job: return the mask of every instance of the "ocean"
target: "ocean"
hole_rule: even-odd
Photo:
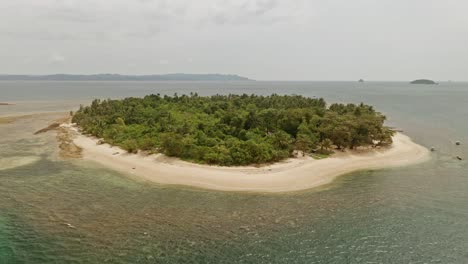
[[[0,263],[334,263],[468,263],[468,121],[468,83],[447,82],[432,86],[413,85],[403,82],[177,82],[17,82],[1,81],[0,86],[0,102],[15,103],[10,106],[0,106],[0,117],[46,113],[22,118],[11,124],[0,124]],[[34,136],[32,132],[46,126],[63,112],[77,109],[80,104],[89,104],[93,98],[119,98],[152,94],[187,94],[195,92],[201,95],[224,94],[293,94],[322,97],[328,102],[358,103],[362,102],[373,105],[388,117],[388,124],[401,130],[419,144],[437,149],[431,155],[431,160],[422,164],[392,169],[361,171],[340,177],[331,184],[306,191],[277,194],[243,193],[210,191],[182,186],[166,186],[131,178],[91,162],[59,159],[54,132]],[[461,162],[456,156],[465,158]]]

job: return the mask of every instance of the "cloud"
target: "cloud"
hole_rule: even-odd
[[[226,0],[228,1],[217,2],[215,1],[211,7],[211,12],[205,17],[200,19],[201,21],[206,20],[218,25],[224,25],[228,24],[235,25],[242,25],[256,23],[272,23],[284,21],[287,16],[283,15],[288,12],[289,8],[293,5],[286,6],[282,6],[278,0],[248,0],[240,1]]]
[[[468,7],[468,1],[458,0],[442,1],[436,0],[265,0],[24,0],[0,0],[0,17],[4,23],[0,23],[0,72],[54,72],[58,70],[74,72],[113,72],[154,73],[155,64],[162,69],[192,72],[232,72],[258,79],[280,78],[293,79],[354,79],[365,74],[369,78],[390,79],[413,75],[415,70],[426,72],[435,76],[442,67],[448,79],[462,79],[468,55],[466,51],[468,17],[464,12]],[[438,63],[426,63],[429,57]],[[23,58],[33,58],[26,64]],[[130,60],[136,67],[127,66]]]
[[[255,4],[254,13],[258,15],[262,15],[273,9],[278,6],[278,2],[275,0],[264,0],[262,1],[258,1],[254,2]]]
[[[141,0],[137,1],[125,0],[98,0],[43,0],[39,1],[25,0],[17,0],[10,2],[0,3],[0,16],[15,26],[14,30],[10,27],[0,25],[0,34],[16,35],[20,38],[29,38],[51,40],[99,40],[112,40],[130,38],[154,38],[164,32],[178,32],[184,30],[188,31],[203,27],[230,25],[232,26],[256,24],[265,26],[295,18],[297,14],[292,11],[300,0],[295,0],[295,4],[282,0],[206,0],[202,1],[184,0]]]
[[[98,22],[98,16],[97,16],[88,10],[81,9],[72,7],[59,7],[48,10],[42,14],[43,18],[47,19],[51,19],[58,20],[65,22],[78,23],[89,23]]]
[[[54,53],[50,55],[49,59],[49,63],[56,64],[62,63],[66,60],[64,56],[58,53]]]

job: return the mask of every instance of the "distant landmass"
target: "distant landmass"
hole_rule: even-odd
[[[413,84],[421,84],[432,85],[439,84],[431,80],[425,79],[417,79],[419,80],[415,80],[410,83]]]
[[[131,75],[109,74],[82,75],[66,74],[42,75],[0,75],[0,80],[45,81],[251,81],[251,79],[237,75],[217,74],[190,74],[176,73],[174,74],[152,75]]]

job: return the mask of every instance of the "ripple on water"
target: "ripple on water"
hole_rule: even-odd
[[[36,162],[40,160],[40,157],[36,156],[15,156],[13,157],[4,157],[0,158],[0,170],[5,170],[23,166],[31,164]]]

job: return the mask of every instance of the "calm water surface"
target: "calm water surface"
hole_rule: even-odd
[[[0,106],[0,116],[50,112],[49,114],[23,118],[11,124],[0,124],[0,263],[468,263],[468,162],[455,160],[456,155],[468,158],[468,83],[446,83],[436,86],[414,86],[403,83],[291,82],[166,82],[0,82],[0,102],[15,102],[15,106]],[[52,112],[73,110],[95,98],[118,98],[130,96],[142,96],[152,93],[175,94],[195,92],[205,96],[218,93],[293,94],[322,97],[331,102],[365,102],[373,105],[388,116],[390,125],[401,128],[419,144],[437,149],[428,163],[402,168],[360,172],[342,177],[330,185],[311,190],[285,194],[245,194],[208,191],[184,187],[164,186],[136,180],[89,162],[58,159],[54,133],[33,136],[32,132],[43,127],[60,115]],[[462,145],[454,146],[457,139]]]

